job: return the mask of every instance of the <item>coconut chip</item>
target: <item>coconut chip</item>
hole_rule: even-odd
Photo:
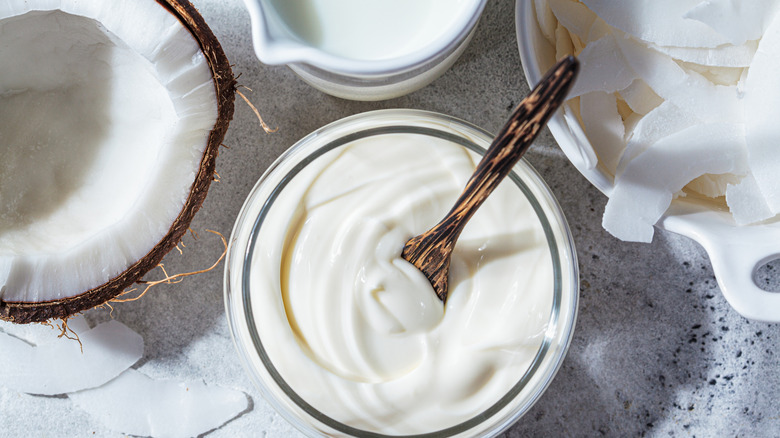
[[[78,315],[61,322],[32,324],[22,325],[4,321],[0,321],[0,333],[5,333],[33,345],[37,345],[52,342],[59,338],[77,339],[82,334],[91,329],[85,318],[81,315]]]
[[[701,2],[682,16],[687,19],[696,20],[705,24],[728,40],[732,45],[739,45],[748,41],[760,39],[775,16],[780,5],[779,0],[708,0]]]
[[[616,175],[620,176],[631,161],[649,148],[653,144],[665,137],[701,122],[696,117],[667,101],[665,101],[636,123],[631,131],[627,133],[627,145],[618,165]]]
[[[715,198],[725,196],[727,192],[727,187],[739,184],[744,177],[739,175],[727,174],[715,175],[709,174],[705,174],[696,178],[686,185],[686,189],[710,198]]]
[[[595,14],[582,4],[574,0],[550,0],[549,5],[559,24],[563,26],[571,33],[583,41],[587,40],[588,36],[596,18]]]
[[[650,44],[649,47],[655,50],[679,61],[698,64],[703,66],[722,67],[746,67],[750,65],[757,49],[758,41],[748,41],[740,45],[733,45],[729,44],[715,48],[702,48],[670,47],[654,45]]]
[[[79,407],[110,429],[125,434],[166,438],[181,438],[198,436],[221,426],[249,408],[249,397],[243,392],[215,386],[208,386],[201,382],[179,382],[163,380],[154,380],[138,371],[131,369],[101,387],[68,394],[69,398]]]
[[[748,72],[745,84],[745,113],[748,157],[751,170],[760,191],[766,199],[767,205],[774,214],[780,213],[780,154],[778,154],[778,143],[780,143],[780,134],[778,130],[778,120],[780,120],[780,88],[777,84],[777,75],[780,70],[780,19],[776,18],[761,40],[753,63]]]
[[[605,165],[608,171],[614,175],[619,161],[625,147],[624,138],[625,130],[622,118],[618,112],[617,100],[614,95],[602,92],[593,92],[581,96],[580,102],[581,108],[587,109],[581,111],[583,125],[588,138],[601,162]]]
[[[557,21],[549,6],[548,2],[545,0],[534,0],[534,4],[538,22],[542,33],[548,41],[552,42],[556,39],[554,35],[557,25]]]
[[[645,115],[664,102],[642,79],[636,79],[627,87],[619,92],[621,98],[626,102],[633,112],[641,115]]]
[[[630,85],[638,76],[626,61],[619,48],[613,35],[609,34],[596,41],[587,45],[579,55],[579,59],[581,64],[580,73],[569,94],[571,98],[595,91],[609,92],[610,93],[624,89]]]
[[[0,385],[21,392],[40,395],[55,395],[97,387],[109,381],[130,367],[142,357],[144,348],[142,337],[118,321],[112,321],[98,325],[90,330],[76,333],[80,342],[74,340],[54,338],[48,342],[33,345],[19,338],[6,333],[0,333]]]
[[[659,96],[695,114],[704,121],[718,121],[731,122],[742,119],[742,105],[737,92],[736,86],[720,86],[714,84],[700,74],[685,69],[669,57],[653,50],[633,38],[623,38],[615,38],[627,63],[647,84]]]
[[[738,184],[729,184],[726,189],[725,194],[727,203],[731,211],[735,221],[739,225],[745,225],[758,222],[772,217],[774,215],[765,200],[752,174],[748,174]]]
[[[698,124],[660,140],[630,162],[621,176],[616,179],[614,189],[606,206],[602,224],[605,229],[620,239],[633,241],[650,242],[654,233],[653,226],[668,208],[675,195],[690,181],[704,174],[721,174],[725,173],[744,174],[747,170],[743,125],[718,123],[714,124]]]
[[[583,0],[582,2],[610,25],[641,40],[664,46],[693,47],[715,47],[728,43],[727,39],[702,22],[684,18],[685,14],[698,4],[702,0]]]

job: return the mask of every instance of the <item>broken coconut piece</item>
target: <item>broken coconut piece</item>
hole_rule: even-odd
[[[725,192],[726,200],[735,221],[739,225],[745,225],[755,223],[770,218],[775,215],[770,209],[757,184],[752,174],[748,174],[737,183],[728,185]]]
[[[733,45],[729,44],[715,48],[702,48],[670,47],[651,45],[649,47],[670,57],[683,62],[690,63],[694,63],[702,66],[719,67],[746,67],[750,65],[757,49],[758,41],[748,41],[740,45]]]
[[[549,6],[558,21],[560,25],[564,26],[570,33],[576,36],[582,41],[586,41],[594,22],[597,18],[595,14],[582,4],[575,0],[549,0]]]
[[[685,69],[669,57],[651,49],[635,39],[616,36],[615,39],[625,60],[634,72],[639,75],[657,95],[696,115],[703,121],[716,121],[731,122],[742,119],[742,105],[737,92],[736,86],[715,85],[706,78],[699,74]]]
[[[40,345],[52,342],[62,337],[76,338],[90,329],[90,325],[86,320],[83,315],[75,315],[67,320],[67,324],[60,321],[55,321],[51,323],[33,324],[16,324],[5,321],[0,321],[0,333],[5,333],[33,345]]]
[[[606,206],[602,224],[605,229],[615,236],[626,241],[651,242],[654,231],[653,227],[669,206],[674,197],[688,182],[704,174],[717,174],[730,173],[743,175],[747,172],[746,151],[744,140],[744,126],[739,124],[712,123],[695,125],[663,138],[629,162],[622,175],[615,180],[615,185]]]
[[[747,68],[739,67],[715,67],[703,66],[696,64],[681,62],[681,66],[689,71],[697,73],[704,77],[713,84],[723,86],[728,86],[734,90],[739,100],[740,97],[740,92],[736,85],[743,76]]]
[[[616,176],[620,177],[630,162],[661,139],[701,122],[692,114],[681,109],[669,101],[664,102],[641,118],[627,134],[627,144],[617,168]]]
[[[572,98],[595,91],[609,92],[610,93],[624,89],[630,85],[638,76],[627,62],[618,46],[616,39],[611,33],[596,41],[587,45],[579,55],[580,66],[580,72],[568,96]]]
[[[0,333],[0,385],[21,392],[39,395],[56,395],[100,386],[115,378],[139,360],[143,355],[144,347],[142,337],[118,321],[112,321],[98,325],[92,329],[78,334],[79,340],[55,338],[47,343],[34,346],[9,334]]]
[[[232,116],[235,83],[229,64],[217,40],[187,0],[6,0],[0,4],[0,58],[14,61],[0,63],[0,132],[2,136],[0,170],[0,319],[21,323],[63,318],[106,302],[126,289],[156,265],[178,243],[204,199],[213,175],[217,152]]]
[[[75,404],[110,429],[125,434],[166,438],[181,438],[197,436],[221,426],[237,416],[248,408],[248,396],[242,392],[215,386],[208,386],[201,382],[181,382],[153,380],[140,372],[131,369],[110,382],[98,388],[68,394]]]
[[[558,23],[547,1],[548,0],[534,0],[534,4],[538,23],[539,23],[541,32],[546,39],[551,42],[555,41],[554,33]]]
[[[745,177],[726,173],[717,175],[707,174],[702,175],[694,179],[686,185],[686,189],[709,198],[715,198],[725,196],[727,192],[727,188],[732,185],[738,184]]]
[[[572,39],[568,31],[563,26],[559,24],[556,29],[554,34],[556,43],[555,46],[555,55],[556,59],[566,56],[566,54],[575,53],[576,50],[573,44]]]
[[[645,115],[664,102],[642,79],[636,79],[627,87],[619,92],[620,97],[626,102],[633,112],[641,115]]]
[[[780,213],[780,157],[777,150],[780,143],[780,131],[778,123],[780,119],[780,88],[777,77],[780,66],[780,18],[776,17],[761,40],[753,63],[748,71],[744,86],[745,116],[748,156],[748,162],[758,187],[765,198],[767,205],[774,215]]]
[[[716,32],[709,26],[699,21],[684,18],[685,14],[702,1],[700,0],[581,0],[584,4],[613,27],[629,34],[641,40],[663,46],[690,47],[716,47],[729,42],[725,37]]]
[[[599,159],[613,176],[625,147],[624,137],[625,131],[623,121],[618,112],[616,95],[597,91],[583,95],[580,100],[582,121],[588,139]]]
[[[706,0],[699,3],[683,15],[684,18],[698,21],[707,25],[719,34],[723,36],[733,45],[739,45],[752,40],[756,40],[762,37],[765,31],[777,13],[780,1],[776,0],[753,0],[749,1],[739,0]]]

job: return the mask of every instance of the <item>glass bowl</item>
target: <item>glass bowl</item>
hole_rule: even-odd
[[[262,229],[285,187],[320,157],[327,153],[365,139],[402,134],[440,140],[447,145],[482,155],[493,139],[490,134],[465,122],[448,116],[417,110],[381,110],[351,116],[328,125],[303,138],[275,161],[252,189],[237,219],[231,237],[226,264],[224,290],[227,317],[235,344],[244,366],[267,401],[288,421],[308,436],[344,436],[367,437],[403,436],[438,437],[493,436],[509,427],[528,411],[548,386],[562,363],[571,340],[576,318],[579,286],[576,254],[570,230],[561,209],[547,185],[525,160],[520,160],[503,184],[511,184],[536,217],[542,230],[541,244],[551,259],[550,298],[549,315],[542,313],[543,327],[529,356],[530,364],[513,383],[501,389],[500,394],[487,408],[467,415],[465,420],[453,425],[410,435],[394,435],[375,430],[364,430],[331,418],[300,395],[283,376],[286,370],[276,368],[277,361],[266,347],[269,341],[278,342],[283,330],[293,332],[289,326],[270,330],[266,322],[259,319],[263,309],[253,299],[253,290],[261,290],[271,279],[251,274],[254,269],[260,269],[258,262],[286,239],[286,234]]]

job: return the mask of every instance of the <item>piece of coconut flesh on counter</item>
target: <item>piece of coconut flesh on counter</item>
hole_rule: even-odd
[[[213,176],[216,155],[232,115],[235,83],[229,64],[217,40],[192,5],[185,0],[6,0],[0,4],[0,59],[11,60],[0,63],[0,227],[0,319],[23,323],[65,317],[98,305],[118,295],[156,265],[177,244],[203,200]]]
[[[164,438],[184,438],[198,436],[221,426],[249,408],[249,398],[244,392],[207,384],[198,381],[182,382],[153,379],[131,368],[115,379],[100,387],[68,394],[69,398],[79,407],[110,429],[126,434]]]
[[[74,330],[70,339],[59,339],[55,336],[50,336],[48,342],[32,345],[22,339],[0,331],[0,385],[21,392],[39,395],[56,395],[98,387],[110,381],[128,369],[143,356],[144,345],[141,336],[118,321],[109,321],[89,330]],[[54,328],[46,328],[50,332],[54,332]]]

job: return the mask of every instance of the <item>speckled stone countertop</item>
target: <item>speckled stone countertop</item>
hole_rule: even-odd
[[[780,325],[748,321],[732,310],[721,295],[705,252],[693,240],[658,231],[652,244],[624,243],[613,238],[599,225],[606,199],[571,166],[547,131],[526,156],[553,189],[569,220],[578,251],[581,284],[578,322],[569,353],[552,385],[528,414],[506,433],[506,437],[537,436],[712,436],[769,437],[780,435]],[[219,178],[191,227],[202,235],[199,241],[187,243],[183,256],[174,251],[165,260],[167,269],[178,273],[210,265],[223,249],[220,242],[202,231],[213,228],[228,236],[245,196],[269,164],[287,148],[312,130],[348,115],[379,108],[421,108],[460,117],[495,133],[527,90],[518,53],[514,23],[515,0],[491,0],[473,41],[454,67],[428,87],[405,97],[378,103],[352,102],[330,97],[306,85],[287,67],[260,65],[251,46],[248,16],[240,0],[193,0],[225,48],[241,84],[253,90],[242,89],[271,126],[280,128],[275,134],[264,134],[250,108],[237,99],[236,113],[217,164]],[[144,336],[146,347],[144,358],[135,367],[157,379],[196,379],[245,391],[252,399],[249,410],[207,436],[222,437],[297,436],[297,432],[268,406],[243,370],[233,346],[225,317],[221,268],[154,291],[139,301],[115,306],[112,316]],[[0,437],[119,437],[75,407],[68,398],[28,396],[0,388]],[[780,290],[779,264],[761,270],[761,280]],[[86,314],[92,322],[110,319],[108,310],[95,310]]]

